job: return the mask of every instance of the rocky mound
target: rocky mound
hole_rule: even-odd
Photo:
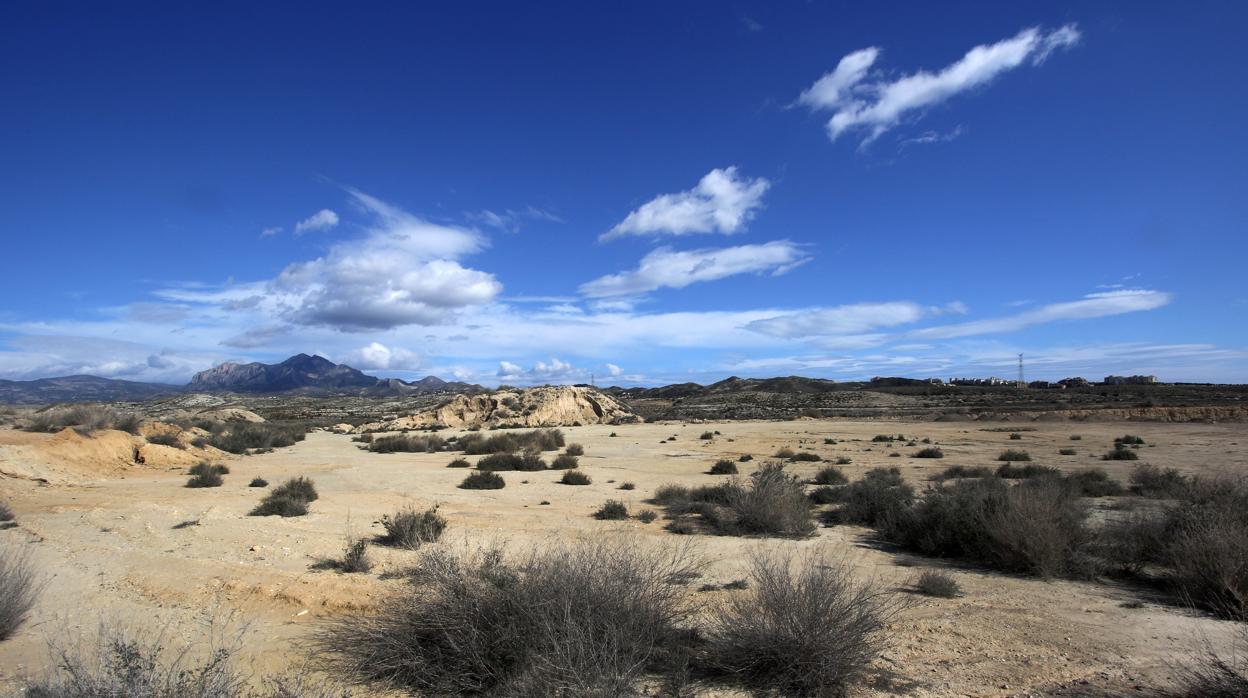
[[[459,395],[437,407],[388,421],[361,425],[355,432],[385,431],[436,426],[455,428],[487,428],[514,426],[541,427],[636,423],[643,420],[617,400],[592,388],[571,386],[548,386],[521,390],[509,390],[477,395]]]

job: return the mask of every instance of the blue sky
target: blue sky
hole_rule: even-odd
[[[646,384],[792,373],[824,377],[1012,375],[1016,353],[1026,353],[1029,378],[1152,372],[1165,380],[1248,382],[1248,286],[1242,277],[1248,215],[1248,96],[1242,88],[1248,52],[1240,37],[1248,12],[1243,3],[961,3],[953,11],[914,3],[622,3],[398,5],[349,8],[338,3],[13,3],[0,6],[0,223],[5,262],[0,280],[0,378],[27,378],[78,373],[179,383],[222,360],[276,360],[302,350],[403,379],[432,373],[490,384],[582,381]]]

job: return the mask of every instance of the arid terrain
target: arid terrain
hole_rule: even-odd
[[[744,475],[782,447],[853,461],[840,467],[852,482],[873,467],[899,467],[907,481],[922,489],[931,475],[953,464],[994,466],[1003,448],[1026,448],[1037,462],[1074,472],[1098,466],[1124,482],[1132,462],[1100,461],[1116,437],[1128,432],[1145,438],[1140,460],[1191,474],[1242,473],[1248,468],[1248,431],[1242,423],[1052,422],[1030,423],[803,420],[775,422],[656,423],[562,427],[568,442],[584,445],[580,468],[593,479],[589,486],[560,485],[557,471],[507,472],[502,490],[458,490],[466,470],[447,468],[451,453],[370,453],[348,435],[320,429],[292,447],[245,457],[216,452],[211,459],[229,466],[223,487],[185,488],[187,466],[199,458],[188,451],[153,445],[144,465],[131,462],[129,433],[102,431],[90,437],[0,430],[0,496],[15,510],[17,525],[0,532],[4,541],[28,547],[47,583],[28,624],[0,646],[0,686],[7,690],[48,667],[48,641],[63,645],[92,635],[103,619],[147,633],[163,632],[169,645],[202,638],[206,624],[247,626],[241,659],[259,674],[280,670],[303,661],[300,639],[319,621],[367,607],[405,582],[387,578],[421,553],[373,546],[377,566],[368,575],[316,569],[317,560],[341,556],[345,537],[379,534],[379,519],[409,501],[421,507],[436,504],[450,523],[438,546],[454,549],[496,542],[517,550],[559,539],[601,540],[603,536],[634,536],[662,545],[693,544],[710,565],[688,591],[744,577],[746,552],[761,545],[808,553],[823,549],[851,564],[857,576],[897,590],[909,603],[888,627],[889,647],[876,663],[864,695],[961,696],[1077,695],[1166,685],[1173,665],[1208,643],[1228,644],[1235,625],[1185,608],[1148,588],[1104,581],[1041,580],[903,553],[879,543],[869,528],[821,526],[814,537],[799,541],[711,535],[678,536],[663,529],[663,521],[599,521],[591,516],[607,499],[620,499],[636,512],[662,483],[709,484],[717,479],[705,471],[718,459],[754,455],[741,469]],[[256,476],[274,483],[299,474],[312,478],[321,495],[305,517],[248,517],[263,492],[247,485]],[[908,584],[923,568],[947,569],[965,590],[960,598],[938,599],[908,593]],[[872,442],[881,431],[930,440],[946,454],[941,460],[915,458],[905,444]],[[788,470],[809,477],[824,463],[798,462]],[[1097,510],[1111,506],[1112,498],[1090,500]],[[467,432],[443,430],[444,438]],[[1057,454],[1074,445],[1076,455]]]

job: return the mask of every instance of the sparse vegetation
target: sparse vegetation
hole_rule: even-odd
[[[344,548],[343,557],[335,562],[334,567],[345,573],[366,573],[371,571],[374,565],[368,552],[368,541],[362,538],[358,539],[353,539],[349,537]]]
[[[669,581],[696,577],[696,565],[684,553],[652,550],[632,543],[612,542],[535,550],[510,561],[497,549],[459,558],[439,551],[424,554],[411,574],[411,588],[387,599],[375,611],[342,615],[323,626],[313,646],[331,669],[359,681],[426,695],[637,695],[644,675],[661,670],[661,662],[681,646],[692,610],[682,588]]]
[[[1059,455],[1070,456],[1077,455],[1077,450],[1072,448],[1063,448],[1058,450]]]
[[[1009,435],[1009,439],[1012,440],[1021,440],[1023,436],[1019,433],[1010,433]]]
[[[33,607],[40,591],[40,587],[28,549],[11,544],[1,544],[0,549],[0,641],[6,640],[14,634],[25,621]]]
[[[795,451],[790,448],[785,447],[776,451],[773,457],[779,459],[786,460],[791,459],[795,456]]]
[[[54,407],[36,413],[25,428],[29,431],[42,432],[55,432],[70,427],[81,434],[87,435],[100,430],[118,430],[137,435],[142,420],[137,414],[121,412],[110,407],[99,405],[81,405],[66,407]]]
[[[803,452],[798,452],[791,456],[789,460],[795,462],[818,462],[822,461],[822,457],[815,453],[807,451],[801,451]]]
[[[631,482],[624,482],[619,485],[617,489],[622,490],[630,491],[635,489],[636,485]]]
[[[277,515],[284,518],[307,515],[309,503],[319,498],[312,481],[304,477],[296,477],[288,480],[281,485],[269,491],[258,506],[248,514],[254,516],[262,516]]]
[[[408,435],[392,435],[373,439],[368,445],[368,451],[376,453],[394,453],[401,452],[424,453],[432,453],[447,450],[447,443],[444,438],[435,434]]]
[[[1063,477],[1063,482],[1081,496],[1086,497],[1100,497],[1119,496],[1127,492],[1121,483],[1110,478],[1104,470],[1096,468],[1067,475]]]
[[[714,433],[710,431],[706,431],[701,434],[699,438],[702,440],[713,440],[714,436]]]
[[[669,484],[656,490],[655,501],[667,507],[670,517],[694,515],[711,531],[720,535],[761,535],[787,537],[803,537],[811,534],[815,527],[811,517],[812,504],[806,495],[800,478],[785,472],[783,463],[774,462],[766,464],[743,482],[735,479],[717,486],[688,489]]]
[[[738,469],[736,463],[727,459],[721,459],[711,466],[707,474],[718,475],[733,475],[738,473]]]
[[[557,456],[553,459],[550,468],[556,470],[569,470],[579,467],[579,461],[576,456],[565,453]]]
[[[15,514],[5,501],[0,501],[0,523],[5,523],[15,521]]]
[[[626,503],[616,500],[607,500],[593,515],[595,519],[604,520],[622,520],[630,518]]]
[[[738,458],[738,462],[749,462],[753,460],[753,456],[749,454],[743,454]]]
[[[934,447],[926,447],[912,454],[914,458],[920,458],[939,459],[944,457],[944,453],[940,448]]]
[[[654,510],[648,509],[643,509],[635,515],[635,518],[643,523],[647,524],[652,522],[657,519],[658,515]]]
[[[829,513],[829,521],[833,522],[873,526],[897,511],[908,507],[914,499],[914,491],[903,479],[898,468],[878,468],[867,472],[863,478],[842,488],[839,497],[842,503],[840,509]]]
[[[268,486],[268,481],[261,477],[257,477],[252,479],[249,483],[249,487],[262,488]]]
[[[868,585],[854,582],[847,564],[818,555],[799,563],[786,556],[759,554],[751,559],[753,582],[745,592],[728,596],[723,604],[713,608],[707,635],[708,668],[758,691],[760,695],[844,696],[856,686],[885,645],[885,628],[898,606],[892,595]]]
[[[584,447],[578,443],[570,443],[565,448],[564,453],[569,456],[579,457],[584,455]]]
[[[251,450],[264,450],[291,446],[305,439],[309,425],[305,423],[280,424],[271,422],[258,423],[238,422],[227,425],[224,431],[212,435],[208,441],[211,446],[230,453],[243,454]]]
[[[380,521],[386,533],[378,539],[380,543],[414,550],[427,543],[438,542],[447,526],[447,520],[439,513],[436,505],[419,512],[413,505],[406,505],[392,515],[383,515]]]
[[[181,442],[178,434],[174,432],[161,432],[163,433],[153,434],[146,437],[146,441],[150,444],[162,445],[180,449],[185,449],[185,445]]]
[[[840,469],[832,466],[825,466],[818,471],[812,481],[815,485],[836,486],[848,484],[848,479]]]
[[[1133,493],[1150,498],[1176,498],[1184,496],[1190,489],[1192,481],[1173,468],[1162,468],[1149,464],[1141,464],[1134,467],[1129,477],[1130,489]]]
[[[970,466],[956,465],[947,468],[943,471],[930,477],[932,481],[940,481],[952,479],[975,478],[991,477],[995,474],[993,470],[985,466]]]
[[[190,477],[185,486],[189,488],[197,488],[218,487],[222,485],[224,481],[222,475],[230,472],[226,466],[201,462],[191,467],[188,471]]]
[[[997,469],[996,473],[998,477],[1006,479],[1028,479],[1042,477],[1057,477],[1061,475],[1061,470],[1055,467],[1036,464],[1029,464],[1022,466],[1017,466],[1010,462],[1006,462]]]
[[[1000,453],[997,459],[998,461],[1011,462],[1024,462],[1032,460],[1030,454],[1026,451],[1009,449]]]
[[[589,485],[593,482],[590,477],[584,473],[578,470],[566,470],[558,482],[559,484],[568,485]]]
[[[962,595],[961,587],[953,577],[947,573],[935,570],[925,570],[918,576],[913,584],[915,591],[928,596],[943,598],[954,598]]]
[[[470,474],[464,479],[458,487],[462,489],[501,489],[505,487],[505,482],[503,477],[492,471],[479,471]]]
[[[1120,443],[1115,445],[1115,448],[1102,456],[1102,460],[1128,460],[1132,461],[1140,459],[1137,453],[1124,445]]]
[[[1114,443],[1125,446],[1136,445],[1145,445],[1145,440],[1138,436],[1129,434],[1114,439]]]
[[[449,468],[466,468],[471,467],[471,463],[467,460],[463,458],[456,458],[449,462],[447,466]]]
[[[852,459],[845,456],[841,456],[836,459],[835,463],[838,465],[847,465],[852,464]]]
[[[469,434],[462,437],[456,442],[456,447],[463,450],[466,455],[509,453],[531,450],[540,451],[553,451],[564,447],[565,439],[562,431],[558,429],[539,429],[526,432],[510,432],[486,436],[479,434]]]

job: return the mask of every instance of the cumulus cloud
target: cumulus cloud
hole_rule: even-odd
[[[324,257],[288,266],[271,285],[271,291],[288,296],[285,319],[296,324],[325,326],[344,331],[386,329],[409,324],[434,325],[454,310],[489,302],[503,289],[492,274],[463,267],[456,259],[484,248],[485,240],[471,230],[431,223],[361,192],[350,190],[355,202],[376,221],[364,238],[335,244]]]
[[[721,169],[713,169],[691,190],[658,196],[630,213],[625,219],[598,238],[603,241],[630,235],[684,235],[704,233],[732,234],[741,231],[762,205],[762,197],[771,184],[763,178],[752,179],[738,175],[736,166]]]
[[[294,227],[294,234],[296,237],[308,232],[318,232],[328,230],[338,225],[339,221],[339,215],[330,209],[322,209],[311,216],[297,223]]]
[[[607,370],[609,376],[613,377],[617,377],[621,375],[623,371],[619,366],[608,362],[605,366]]]
[[[1172,294],[1143,288],[1090,294],[1079,300],[1050,304],[1010,316],[918,329],[909,334],[913,337],[927,339],[945,339],[990,334],[1013,332],[1032,326],[1051,322],[1097,318],[1156,309],[1167,305],[1172,299]]]
[[[583,295],[595,298],[638,295],[661,288],[682,288],[692,283],[716,280],[743,273],[769,273],[773,275],[782,274],[811,259],[799,245],[786,240],[731,247],[676,251],[664,246],[653,251],[642,259],[637,269],[604,276],[581,285],[579,289]]]
[[[276,236],[282,232],[283,228],[279,226],[274,226],[272,227],[268,227],[263,229],[260,234],[261,238]]]
[[[845,56],[835,70],[825,75],[799,96],[798,102],[816,111],[830,111],[834,114],[827,123],[828,136],[833,141],[853,129],[865,132],[863,143],[868,143],[897,125],[909,113],[938,104],[958,94],[987,84],[1000,75],[1026,64],[1039,65],[1055,50],[1068,48],[1077,44],[1081,37],[1076,25],[1070,24],[1048,33],[1036,27],[1025,29],[1012,38],[972,48],[962,58],[938,72],[921,71],[892,80],[868,80],[868,73],[881,54],[878,48],[863,49]]]
[[[551,358],[549,362],[543,361],[536,361],[531,368],[525,369],[515,363],[507,361],[500,361],[496,376],[501,380],[520,383],[556,382],[572,382],[583,379],[587,375],[585,371],[557,358]]]
[[[372,342],[367,345],[349,353],[340,361],[358,369],[367,370],[415,370],[421,366],[421,357],[416,353],[400,347],[391,348],[379,342]]]

